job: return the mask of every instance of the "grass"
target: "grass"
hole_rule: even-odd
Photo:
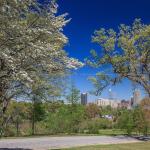
[[[109,136],[114,135],[126,135],[126,132],[124,130],[116,129],[102,129],[104,130],[99,130],[99,135],[111,135]]]
[[[13,136],[11,137],[1,137],[0,139],[10,139],[23,138],[38,137],[45,136],[54,137],[69,136],[92,136],[96,135],[98,136],[105,135],[109,136],[120,135],[125,135],[126,133],[125,131],[118,129],[101,129],[98,134],[94,134],[82,133],[63,133],[51,135],[49,134],[42,134],[28,135]]]
[[[24,138],[28,138],[32,137],[31,138],[33,137],[37,138],[35,137],[47,136],[52,137],[56,137],[71,136],[96,136],[94,135],[99,136],[103,136],[101,135],[110,136],[125,135],[126,135],[128,134],[124,131],[126,130],[116,129],[101,129],[100,128],[99,133],[95,134],[85,133],[62,133],[51,135],[53,134],[43,134],[27,135],[14,136],[10,137],[0,137],[0,139],[9,139]],[[137,135],[137,134],[136,132],[132,132],[132,135]],[[150,132],[149,130],[149,134],[150,136]]]
[[[140,142],[138,143],[118,144],[104,145],[100,145],[92,146],[80,147],[74,148],[62,149],[65,150],[150,150],[150,142]]]

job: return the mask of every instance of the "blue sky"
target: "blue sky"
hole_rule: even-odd
[[[100,51],[100,48],[91,42],[91,37],[93,33],[96,29],[104,28],[108,29],[109,28],[114,28],[117,32],[119,24],[123,24],[122,23],[130,25],[135,18],[141,18],[144,24],[150,24],[150,13],[149,8],[150,4],[150,0],[58,0],[59,8],[59,15],[66,12],[70,15],[67,17],[72,19],[70,23],[65,27],[64,31],[65,35],[69,38],[69,42],[65,49],[69,54],[69,56],[77,58],[81,61],[85,61],[83,60],[90,55],[90,50],[94,48]],[[84,67],[84,68],[77,70],[75,74],[71,77],[75,82],[77,87],[83,92],[89,91],[93,88],[90,82],[87,81],[87,76],[96,74],[96,70],[88,67]],[[132,88],[131,84],[128,80],[124,80],[123,83],[115,87],[109,87],[102,93],[101,97],[108,98],[108,89],[111,88],[117,98],[121,99],[126,98],[124,99],[129,99],[132,94]],[[93,101],[96,97],[90,96],[88,101]]]

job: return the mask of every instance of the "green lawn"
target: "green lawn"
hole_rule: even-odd
[[[102,130],[103,129],[99,130],[99,134],[102,135],[125,135],[127,133],[123,130],[117,129],[104,129]]]
[[[139,143],[122,144],[106,145],[98,145],[94,146],[80,147],[75,148],[63,149],[64,150],[150,150],[150,142],[141,142]]]
[[[41,134],[30,135],[26,135],[17,137],[18,136],[8,137],[0,137],[1,140],[1,138],[6,139],[13,139],[20,138],[18,139],[22,138],[35,137],[47,136],[52,137],[68,136],[85,136],[83,135],[87,136],[91,136],[94,135],[92,136],[97,135],[97,136],[100,135],[98,136],[105,135],[109,136],[120,135],[126,135],[126,132],[124,130],[116,129],[100,129],[98,134],[90,134],[86,133],[88,134],[84,133],[71,133],[73,134],[69,133],[70,134],[66,133],[67,134],[63,133],[58,134],[54,135],[44,134],[39,135]]]

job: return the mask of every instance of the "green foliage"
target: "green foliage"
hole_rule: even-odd
[[[34,113],[35,117],[35,120],[33,121],[37,122],[43,120],[45,116],[45,109],[42,102],[36,102],[32,105],[34,105],[33,108]]]
[[[101,118],[95,118],[97,119],[92,119],[84,120],[84,121],[80,123],[79,128],[79,129],[81,133],[86,133],[84,132],[88,133],[93,134],[98,134],[100,129],[111,129],[112,127],[112,121],[107,119]]]
[[[9,104],[12,98],[28,96],[30,97],[37,90],[53,97],[56,96],[60,96],[62,89],[56,82],[52,84],[51,78],[54,79],[54,76],[64,76],[68,70],[78,68],[84,65],[76,59],[72,58],[69,58],[67,54],[63,48],[67,43],[68,39],[63,33],[63,28],[70,20],[65,19],[67,14],[57,15],[57,9],[58,5],[53,1],[47,1],[46,5],[39,3],[38,0],[0,0],[0,16],[1,20],[0,25],[0,86],[0,118],[1,128],[6,126],[7,120],[5,116]],[[40,90],[37,88],[40,87]],[[46,90],[49,89],[49,92]]]
[[[91,103],[86,106],[85,111],[87,118],[91,118],[100,117],[101,110],[100,109],[96,104]]]
[[[132,113],[132,111],[124,110],[123,110],[120,117],[119,116],[118,123],[118,127],[122,129],[125,129],[128,135],[132,135],[131,134],[134,128],[133,111]]]
[[[72,82],[71,87],[69,92],[69,96],[68,94],[66,98],[69,103],[69,104],[74,105],[79,104],[80,96],[80,90],[77,89],[73,83]]]
[[[95,32],[92,38],[92,41],[100,46],[100,51],[95,51],[93,50],[91,51],[92,59],[88,59],[87,62],[90,65],[94,67],[101,68],[105,66],[109,66],[107,71],[106,69],[104,73],[99,73],[94,77],[90,77],[90,79],[95,87],[95,89],[94,94],[99,95],[97,94],[101,94],[102,90],[106,88],[109,84],[114,84],[118,83],[122,81],[122,79],[127,78],[131,81],[136,83],[142,86],[149,95],[150,95],[150,86],[149,82],[150,78],[149,73],[150,75],[150,53],[149,49],[150,39],[150,25],[148,25],[142,24],[140,19],[135,19],[135,20],[131,26],[127,26],[123,24],[120,25],[118,34],[117,32],[116,32],[112,29],[107,30],[103,28]],[[111,72],[113,75],[109,74]]]
[[[69,105],[67,106],[65,105],[59,108],[58,109],[56,113],[52,113],[48,114],[48,115],[45,121],[47,125],[47,129],[48,128],[50,133],[52,134],[61,133],[74,133],[78,132],[78,126],[81,121],[84,120],[84,107],[80,105],[76,106],[76,107]]]
[[[30,103],[22,102],[18,102],[13,100],[8,107],[7,112],[6,110],[5,116],[7,119],[7,121],[5,127],[3,129],[4,131],[3,132],[5,136],[17,136],[15,135],[19,136],[21,133],[21,127],[20,127],[24,122],[24,120],[28,120],[30,117],[30,108],[31,104]]]
[[[101,93],[110,83],[110,77],[106,75],[103,73],[98,73],[97,72],[96,77],[89,77],[88,80],[91,81],[94,86],[96,90],[95,91],[91,91],[91,94],[93,94],[97,96],[101,94]]]
[[[138,131],[138,132],[144,134],[142,135],[147,135],[148,131],[148,123],[146,119],[146,115],[145,117],[144,112],[141,107],[138,107],[134,109],[133,116],[134,120],[135,130]]]
[[[102,115],[106,115],[113,114],[113,110],[109,104],[108,106],[104,107],[102,107]]]
[[[4,128],[5,132],[5,136],[14,136],[29,135],[33,134],[33,129],[31,125],[33,117],[33,111],[34,113],[34,124],[35,122],[34,134],[70,134],[74,133],[103,134],[107,134],[111,135],[116,134],[125,134],[131,135],[132,133],[136,133],[140,134],[147,135],[150,128],[149,123],[147,119],[147,113],[145,116],[145,112],[142,107],[137,107],[132,110],[121,109],[117,110],[110,107],[100,108],[94,104],[91,104],[86,106],[78,104],[74,105],[67,105],[60,102],[40,102],[36,101],[34,105],[34,112],[32,108],[33,104],[30,102],[20,102],[12,101],[10,104],[6,114],[9,119],[6,128]],[[102,118],[101,115],[108,115],[108,114],[113,116],[113,119]]]

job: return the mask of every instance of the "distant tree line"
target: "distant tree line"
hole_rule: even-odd
[[[106,107],[100,107],[95,104],[91,103],[85,106],[78,103],[68,104],[64,104],[63,101],[47,102],[40,102],[36,101],[34,104],[30,102],[18,102],[14,100],[10,103],[9,107],[9,111],[7,111],[7,125],[5,129],[5,136],[18,136],[33,135],[37,135],[42,134],[40,135],[65,134],[100,134],[100,130],[106,130],[114,129],[122,131],[120,134],[126,134],[130,135],[133,134],[148,135],[150,132],[150,108],[149,110],[150,103],[148,97],[142,100],[140,105],[130,110],[122,108],[114,109],[108,106]],[[112,115],[112,119],[109,119],[102,116],[107,115]]]

